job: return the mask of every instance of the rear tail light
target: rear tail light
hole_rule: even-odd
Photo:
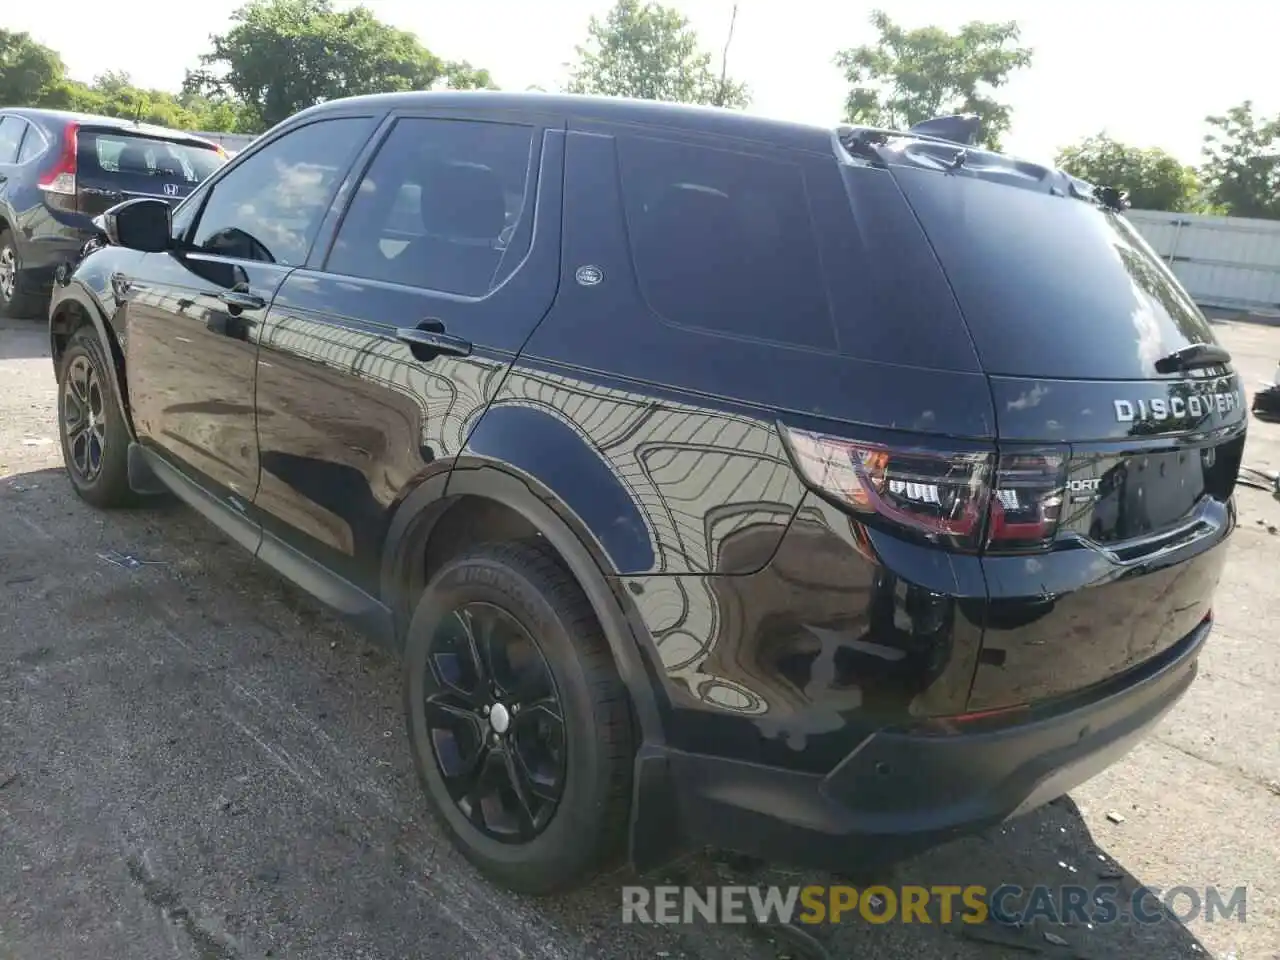
[[[63,196],[75,196],[77,189],[76,177],[77,171],[78,139],[79,124],[70,122],[64,129],[61,147],[52,166],[41,175],[38,182],[39,188],[47,193]]]
[[[996,551],[1017,551],[1044,547],[1052,540],[1059,521],[1064,493],[1066,457],[1060,451],[1008,452],[998,458],[990,452],[963,452],[835,438],[782,426],[782,432],[798,472],[810,486],[874,526],[881,526],[971,553],[984,548]]]

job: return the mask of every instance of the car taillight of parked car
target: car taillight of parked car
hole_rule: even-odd
[[[798,472],[810,487],[862,519],[867,525],[904,533],[963,552],[1036,550],[1047,547],[1056,532],[1064,497],[1067,458],[1065,451],[1047,450],[1008,453],[970,452],[850,440],[779,426]]]
[[[63,129],[61,143],[50,166],[40,175],[38,182],[39,188],[50,198],[69,198],[71,202],[70,209],[74,209],[74,203],[77,192],[77,167],[79,123],[69,123]]]

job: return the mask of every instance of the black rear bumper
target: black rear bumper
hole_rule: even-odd
[[[1126,754],[1184,694],[1196,676],[1198,656],[1212,625],[1208,618],[1188,636],[1155,659],[1070,702],[1061,702],[1021,721],[975,732],[926,734],[884,730],[865,739],[828,775],[820,776],[665,749],[645,749],[638,760],[636,803],[632,837],[633,860],[640,870],[656,864],[676,846],[707,845],[784,863],[832,871],[901,859],[1038,807],[1094,776]]]

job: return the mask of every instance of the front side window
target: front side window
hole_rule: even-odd
[[[834,329],[802,172],[795,163],[683,142],[628,136],[617,139],[626,216],[638,283],[651,309],[672,324],[780,343],[834,349]]]
[[[528,215],[528,187],[533,130],[530,126],[472,121],[407,118],[398,121],[361,182],[340,229],[326,267],[329,272],[478,297],[492,289],[520,253],[511,247],[518,227]]]
[[[373,119],[344,117],[318,121],[289,132],[252,155],[212,185],[211,194],[200,213],[191,241],[194,248],[230,257],[296,266],[304,263],[344,171],[372,131]]]

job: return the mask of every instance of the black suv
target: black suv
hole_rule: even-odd
[[[264,562],[363,625],[403,657],[408,738],[428,799],[461,849],[490,876],[521,891],[547,892],[579,882],[626,851],[642,870],[699,843],[820,868],[888,860],[997,822],[1056,797],[1124,754],[1189,687],[1211,623],[1247,422],[1238,377],[1197,307],[1126,221],[1114,196],[1057,172],[921,133],[820,128],[658,103],[526,94],[437,92],[360,97],[311,108],[266,134],[178,206],[133,200],[104,217],[106,238],[56,293],[50,320],[65,461],[77,493],[102,507],[173,491]]]
[[[0,107],[0,316],[43,315],[58,266],[76,259],[82,244],[95,235],[92,218],[125,199],[151,196],[175,205],[225,162],[227,156],[218,145],[181,132],[117,119],[47,110]]]

